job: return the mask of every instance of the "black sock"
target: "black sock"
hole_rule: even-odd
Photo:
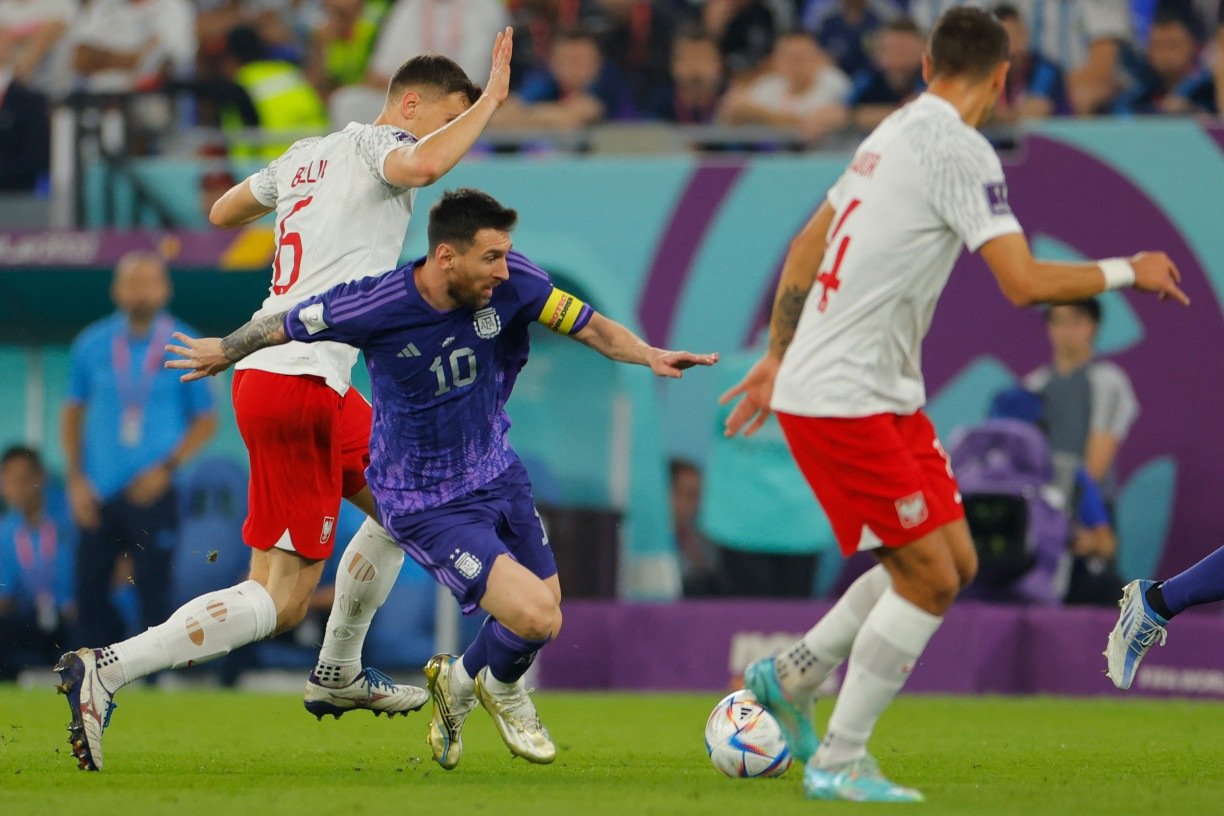
[[[1149,605],[1153,610],[1167,621],[1174,617],[1174,613],[1169,610],[1161,590],[1162,582],[1157,582],[1147,589],[1145,593],[1145,597]]]

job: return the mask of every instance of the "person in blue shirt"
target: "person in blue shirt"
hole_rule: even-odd
[[[1041,118],[1070,111],[1062,69],[1032,46],[1029,28],[1016,6],[1009,4],[999,4],[993,11],[1009,35],[1010,66],[1004,91],[995,109],[994,116],[1001,121]]]
[[[430,211],[428,255],[389,272],[339,285],[282,313],[252,321],[223,340],[182,338],[168,367],[190,370],[187,380],[218,373],[259,348],[289,342],[338,341],[363,350],[372,383],[373,420],[367,476],[383,525],[402,548],[455,596],[467,614],[482,608],[490,617],[462,656],[435,655],[425,669],[434,706],[429,738],[435,760],[449,771],[460,761],[462,725],[479,699],[513,753],[536,763],[551,763],[557,752],[524,687],[522,677],[540,648],[559,633],[561,590],[551,549],[535,508],[528,475],[506,436],[511,423],[504,408],[529,352],[528,326],[537,322],[572,337],[614,360],[648,366],[658,376],[677,378],[690,366],[716,364],[719,355],[657,349],[552,284],[548,274],[510,246],[517,214],[481,191],[466,189],[446,193]],[[564,452],[564,433],[558,428],[557,448]]]
[[[1196,113],[1218,113],[1214,75],[1200,60],[1199,45],[1186,20],[1175,12],[1159,12],[1153,21],[1146,51],[1146,61],[1138,81],[1120,96],[1115,105],[1115,114],[1159,114],[1182,115]]]
[[[177,517],[173,479],[175,471],[211,438],[217,426],[212,395],[205,383],[184,384],[163,368],[166,344],[174,332],[192,329],[164,310],[173,293],[164,261],[153,253],[135,252],[122,257],[116,268],[110,294],[118,311],[86,327],[75,340],[70,351],[70,371],[61,426],[72,515],[81,532],[76,565],[80,640],[107,643],[123,639],[125,626],[110,599],[110,577],[121,553],[131,556],[144,626],[162,621],[171,611],[169,592],[172,549],[176,539]]]
[[[913,21],[905,17],[898,17],[877,31],[871,66],[856,75],[847,102],[852,111],[852,123],[861,130],[873,129],[895,110],[914,98],[925,89],[922,73],[922,59],[926,49],[925,36]]]
[[[824,50],[833,57],[840,69],[851,77],[872,67],[867,45],[884,25],[900,15],[901,10],[893,0],[807,0],[801,14],[801,27],[814,35]]]
[[[73,558],[77,538],[63,499],[48,489],[47,476],[38,453],[29,447],[13,445],[0,458],[0,493],[8,512],[0,518],[0,681],[13,679],[23,662],[50,663],[58,652],[68,623],[73,615]]]

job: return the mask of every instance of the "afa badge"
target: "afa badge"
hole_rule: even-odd
[[[490,339],[500,334],[501,326],[500,318],[494,308],[488,307],[474,313],[473,323],[477,336],[483,339]]]

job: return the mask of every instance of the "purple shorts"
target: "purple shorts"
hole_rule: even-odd
[[[484,594],[489,571],[498,555],[507,554],[543,580],[557,573],[555,560],[532,497],[529,477],[521,462],[516,461],[494,480],[470,493],[440,506],[412,514],[389,515],[383,519],[384,527],[405,552],[453,594],[467,615],[476,610]]]

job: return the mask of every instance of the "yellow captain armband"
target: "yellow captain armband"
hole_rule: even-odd
[[[591,308],[585,302],[570,294],[558,288],[554,288],[547,300],[537,320],[556,333],[569,334],[574,330],[575,325],[584,314],[589,314]]]

